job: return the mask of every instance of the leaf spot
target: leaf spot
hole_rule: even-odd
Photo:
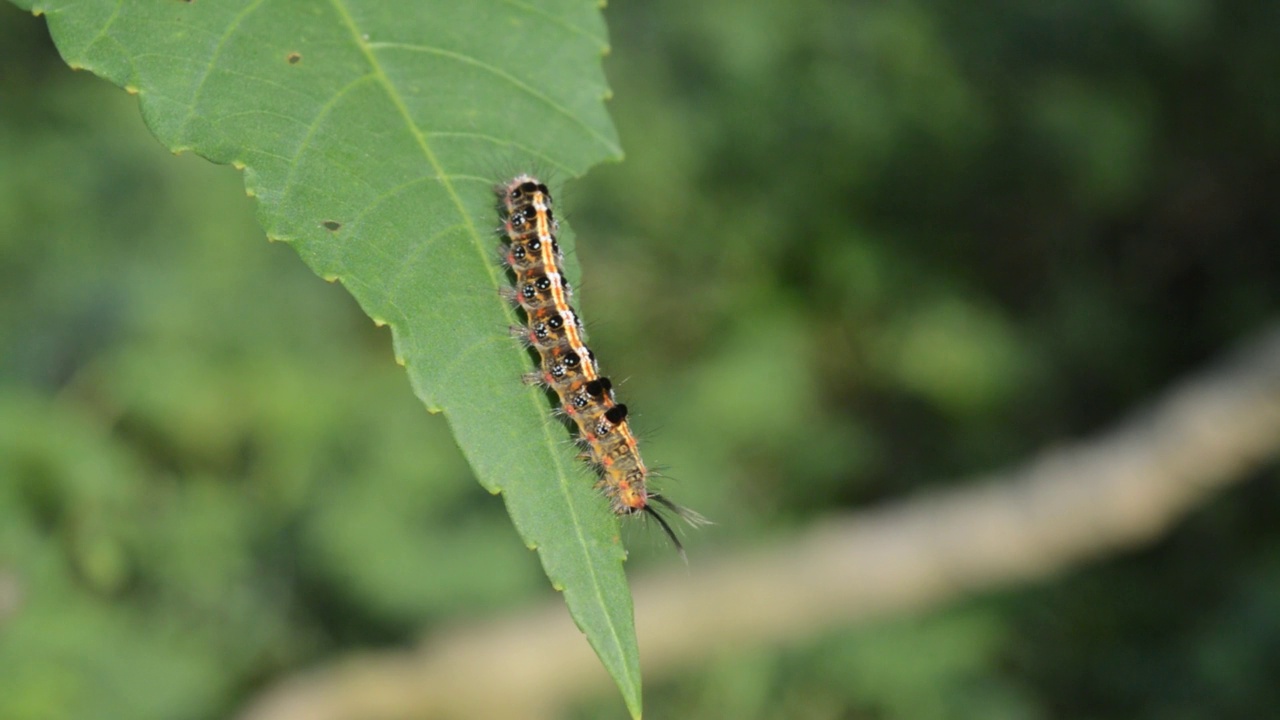
[[[288,54],[287,59],[288,64],[294,65],[298,64],[302,58],[301,54],[297,52],[292,52]]]
[[[342,224],[339,222],[331,220],[327,220],[322,223],[322,225],[325,229],[332,232],[336,232],[342,228]]]

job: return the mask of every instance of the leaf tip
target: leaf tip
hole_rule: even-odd
[[[340,277],[335,274],[328,274],[323,276],[323,278],[326,282],[335,283],[340,281]]]
[[[404,356],[396,355],[394,359],[395,363],[401,367],[407,367],[407,362]],[[376,318],[374,321],[377,326],[381,327],[381,325]],[[439,412],[438,410],[435,412]]]
[[[388,323],[384,318],[377,316],[371,316],[371,319],[376,327],[385,327]],[[397,358],[398,362],[402,358]]]
[[[125,85],[123,89],[130,95],[136,95],[140,94],[140,90],[138,87],[131,85]]]

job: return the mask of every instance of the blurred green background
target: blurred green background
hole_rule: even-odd
[[[577,233],[584,280],[578,296],[598,354],[637,413],[650,461],[669,468],[668,492],[719,523],[688,537],[691,561],[788,537],[807,523],[1013,464],[1045,446],[1097,432],[1280,314],[1280,3],[1264,0],[877,2],[619,0],[606,10],[615,51],[606,61],[627,162],[599,168],[558,197]],[[341,287],[315,279],[288,247],[265,243],[236,171],[168,153],[145,132],[133,97],[60,63],[41,21],[0,2],[0,718],[221,718],[288,672],[358,649],[407,646],[422,630],[554,596],[496,500],[473,483],[442,418],[427,415],[392,358],[389,334],[366,319]],[[1201,509],[1156,545],[1041,584],[788,646],[714,649],[706,666],[650,682],[645,703],[650,718],[1050,719],[1262,718],[1280,713],[1280,485],[1273,467]],[[631,530],[632,571],[677,560],[652,531]],[[579,704],[574,717],[622,717],[618,698],[607,693]]]

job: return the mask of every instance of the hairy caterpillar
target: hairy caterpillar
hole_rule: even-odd
[[[526,376],[526,381],[552,389],[559,398],[561,412],[575,423],[582,458],[596,471],[599,487],[615,513],[625,516],[643,513],[655,518],[682,556],[684,550],[675,532],[656,504],[695,526],[708,522],[699,514],[674,503],[648,488],[650,472],[640,456],[636,439],[627,422],[628,406],[616,401],[610,379],[600,374],[593,353],[586,345],[581,319],[569,303],[571,290],[561,271],[562,255],[555,234],[558,228],[552,209],[552,199],[546,184],[525,173],[495,188],[500,198],[501,234],[506,241],[504,261],[515,277],[514,287],[506,293],[525,314],[526,326],[513,326],[510,333],[538,352],[541,369]]]

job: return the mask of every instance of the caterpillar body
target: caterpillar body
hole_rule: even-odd
[[[587,347],[581,319],[569,302],[572,291],[562,272],[562,252],[556,240],[557,224],[548,187],[532,175],[522,174],[494,188],[500,197],[501,234],[505,240],[504,262],[514,276],[515,286],[506,293],[524,313],[526,325],[511,327],[511,334],[536,351],[540,359],[540,370],[526,376],[524,381],[548,387],[560,398],[560,412],[574,423],[582,457],[597,473],[597,486],[608,500],[612,511],[623,516],[646,514],[655,519],[683,557],[683,548],[675,532],[658,505],[695,526],[708,522],[700,515],[652,491],[648,484],[650,471],[641,458],[636,439],[627,421],[628,407],[615,399],[611,381],[599,372],[593,352]]]

